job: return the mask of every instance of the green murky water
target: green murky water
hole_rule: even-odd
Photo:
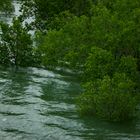
[[[79,117],[76,111],[75,99],[80,93],[81,89],[79,84],[75,77],[69,74],[65,74],[61,72],[55,72],[42,69],[34,68],[20,69],[17,71],[10,69],[6,69],[0,66],[0,140],[74,140],[125,140],[140,140],[140,121],[135,121],[130,123],[120,124],[115,124],[106,122],[91,118],[83,118]]]

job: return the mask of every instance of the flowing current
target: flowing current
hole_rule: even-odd
[[[81,92],[81,89],[75,76],[61,72],[55,72],[37,68],[32,68],[20,69],[17,71],[0,67],[0,140],[74,140],[125,140],[140,140],[140,122],[134,122],[123,124],[114,124],[106,122],[91,118],[83,118],[79,117],[76,111],[75,100]]]
[[[94,117],[88,117],[84,118],[79,116],[76,110],[76,99],[81,93],[81,88],[78,80],[75,75],[68,73],[60,71],[51,71],[43,69],[35,68],[21,68],[17,71],[11,68],[0,67],[0,140],[140,140],[140,121],[138,120],[131,122],[127,122],[123,124],[119,123],[111,123],[99,120]],[[14,0],[15,9],[15,15],[19,15],[19,11],[20,4]],[[4,17],[0,16],[3,21],[10,22],[11,18]]]

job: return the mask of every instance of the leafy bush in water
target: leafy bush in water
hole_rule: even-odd
[[[93,80],[101,78],[106,75],[111,75],[113,71],[114,63],[114,59],[112,54],[111,53],[111,52],[105,50],[97,47],[92,47],[91,52],[88,57],[85,64],[84,74],[84,76],[85,74],[84,79],[85,77],[84,82],[86,78],[89,82],[89,80]]]
[[[137,59],[133,58],[135,57],[129,56],[122,56],[120,60],[120,62],[117,69],[118,72],[123,72],[124,73],[134,81],[137,81],[138,79],[138,73],[137,68],[138,70],[137,65]]]
[[[122,121],[126,120],[131,119],[135,116],[135,110],[137,103],[136,97],[134,94],[134,90],[135,84],[123,73],[117,73],[115,74],[114,74],[113,78],[111,78],[108,76],[104,76],[104,78],[96,81],[97,82],[88,82],[85,86],[87,90],[86,89],[85,93],[80,96],[78,100],[78,105],[80,113],[84,114],[96,115],[104,119],[111,121]]]

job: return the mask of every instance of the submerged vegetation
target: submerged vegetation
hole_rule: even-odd
[[[4,65],[29,66],[35,66],[56,67],[58,66],[70,68],[76,71],[80,71],[81,82],[85,90],[77,100],[77,107],[80,114],[95,116],[94,115],[110,121],[123,121],[131,119],[137,115],[136,108],[139,104],[140,88],[139,84],[140,80],[140,6],[140,0],[99,0],[95,1],[89,0],[68,1],[64,0],[61,1],[57,0],[33,0],[31,1],[23,0],[23,4],[21,10],[23,14],[18,18],[13,20],[13,24],[10,26],[4,23],[1,23],[2,31],[0,49],[0,63]],[[27,32],[34,27],[35,31],[35,43],[38,47],[33,47],[31,35]],[[35,21],[28,25],[23,26],[23,20],[31,16],[35,17]]]

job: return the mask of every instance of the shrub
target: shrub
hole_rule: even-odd
[[[85,73],[84,71],[85,77],[83,78],[90,80],[94,80],[98,78],[99,79],[106,75],[111,75],[113,71],[114,63],[114,59],[112,54],[110,53],[112,52],[107,51],[97,47],[93,47],[90,54],[89,55],[85,64]]]
[[[135,85],[124,73],[118,73],[114,74],[113,78],[111,78],[108,76],[103,76],[105,77],[101,80],[97,80],[96,82],[90,82],[85,85],[86,89],[85,93],[80,96],[78,100],[78,108],[81,114],[96,115],[100,117],[101,118],[111,121],[123,121],[131,119],[135,116],[135,110],[137,105],[137,101],[136,96],[132,95],[134,94],[133,92]]]

